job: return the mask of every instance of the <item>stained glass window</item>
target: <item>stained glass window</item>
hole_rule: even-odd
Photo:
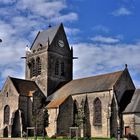
[[[93,117],[94,115],[93,121],[94,119],[93,123],[94,121],[94,125],[101,125],[102,123],[102,110],[101,112],[102,109],[101,102],[99,98],[97,98],[94,100],[93,107],[94,105],[94,110],[93,113],[94,111]]]
[[[10,108],[7,104],[4,108],[4,124],[9,124],[10,114]]]

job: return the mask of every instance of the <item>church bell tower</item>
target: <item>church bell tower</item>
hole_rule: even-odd
[[[55,27],[49,27],[48,30],[43,31],[38,33],[30,49],[26,51],[26,71],[25,76],[26,74],[26,79],[35,81],[36,83],[47,97],[63,85],[71,80],[72,80],[72,72],[73,64],[72,60],[73,56],[73,51],[74,50],[70,49],[64,29],[63,24],[61,24]]]

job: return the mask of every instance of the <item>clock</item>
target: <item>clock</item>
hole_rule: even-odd
[[[58,40],[58,46],[60,47],[64,47],[64,43],[63,40]]]

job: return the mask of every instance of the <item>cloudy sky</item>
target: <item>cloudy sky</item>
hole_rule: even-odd
[[[140,18],[140,0],[0,0],[0,38],[3,40],[0,44],[1,51],[0,58],[0,87],[2,87],[5,80],[8,75],[21,78],[24,78],[24,60],[20,59],[20,57],[25,56],[25,50],[26,46],[30,47],[38,31],[47,29],[49,24],[54,26],[63,22],[68,38],[70,44],[74,49],[74,56],[76,56],[80,59],[74,60],[74,78],[78,78],[87,76],[91,76],[99,74],[121,70],[125,69],[124,65],[128,63],[128,68],[135,84],[138,87],[140,87]]]

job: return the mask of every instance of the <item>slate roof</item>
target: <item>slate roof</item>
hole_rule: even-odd
[[[50,27],[49,29],[39,32],[41,31],[39,31],[31,47],[31,49],[35,47],[39,44],[43,44],[41,45],[46,46],[48,42],[48,38],[49,40],[49,44],[51,44],[57,32],[61,25],[62,26],[63,26],[62,23],[61,24],[54,27]]]
[[[39,90],[39,89],[35,82],[33,81],[26,80],[10,77],[9,77],[14,85],[16,89],[19,94],[27,96],[26,95],[28,96],[30,94],[31,97],[31,92],[34,92],[35,90]]]
[[[54,100],[64,97],[68,97],[70,95],[84,93],[96,92],[110,90],[108,89],[112,89],[113,86],[117,81],[123,72],[124,71],[120,71],[112,73],[111,73],[100,75],[95,76],[86,78],[73,80],[69,82],[55,92],[47,98],[47,101],[51,101]]]
[[[134,93],[131,101],[126,108],[123,113],[126,114],[128,114],[131,113],[129,114],[134,113],[140,113],[140,89],[136,89]]]
[[[60,98],[56,100],[51,101],[47,106],[48,110],[50,108],[56,108],[60,106],[58,105],[60,105],[65,101],[67,97],[63,97],[61,98]]]

